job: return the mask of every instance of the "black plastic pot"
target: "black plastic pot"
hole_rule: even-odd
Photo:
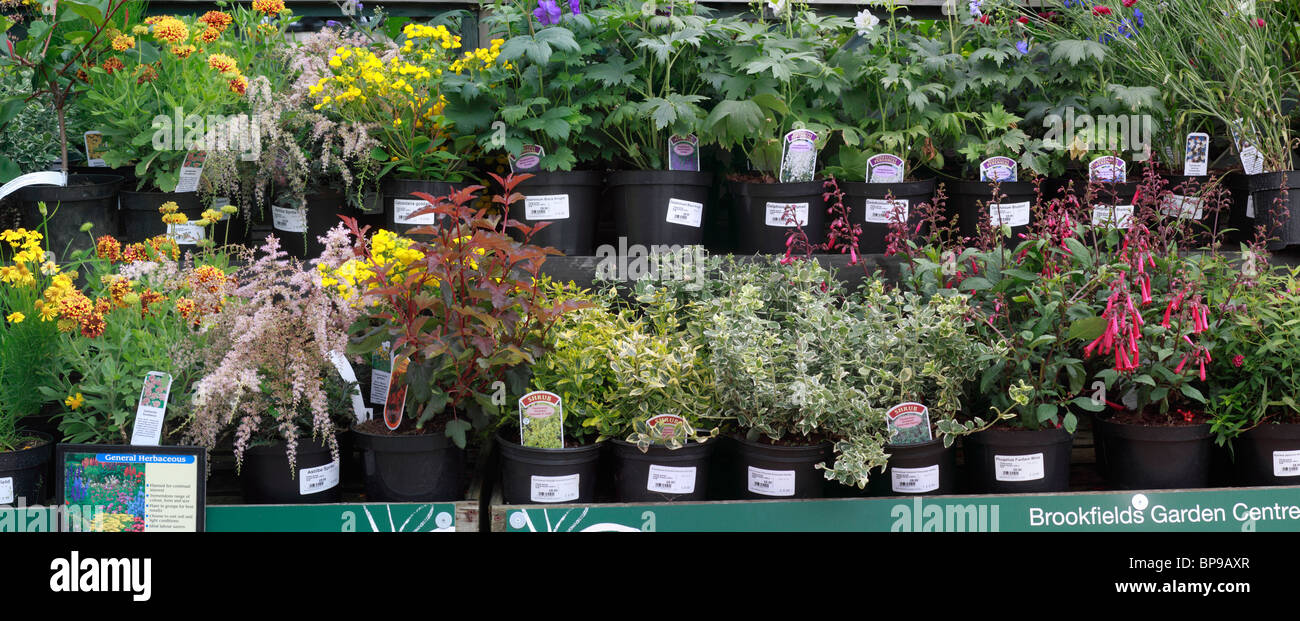
[[[891,195],[897,205],[906,211],[909,232],[920,222],[919,214],[916,208],[921,204],[932,200],[935,186],[935,179],[903,183],[840,182],[839,186],[844,195],[844,205],[849,209],[853,222],[862,224],[859,252],[869,254],[879,254],[885,251],[892,205],[885,200]]]
[[[614,472],[616,495],[619,502],[664,502],[704,500],[708,498],[708,486],[711,459],[716,442],[690,443],[675,450],[660,446],[650,446],[644,454],[635,445],[615,438],[613,442]]]
[[[353,426],[357,445],[363,452],[364,487],[367,500],[371,502],[441,502],[461,500],[464,490],[464,451],[456,446],[442,433],[415,435],[376,435]]]
[[[335,226],[341,223],[340,215],[355,217],[355,210],[349,206],[345,195],[333,189],[326,189],[304,196],[305,232],[283,231],[277,230],[277,236],[280,240],[282,249],[291,256],[303,259],[318,258],[325,247],[318,240]]]
[[[322,442],[308,438],[300,438],[297,444],[296,458],[297,470],[291,475],[285,442],[251,447],[245,451],[239,478],[244,500],[250,504],[315,504],[340,502],[342,495],[340,464],[334,461],[328,447]]]
[[[1247,177],[1247,182],[1256,217],[1261,218],[1267,226],[1276,218],[1282,223],[1273,234],[1278,240],[1269,244],[1269,249],[1278,249],[1295,244],[1300,244],[1300,172],[1294,171],[1254,174]],[[1280,208],[1289,211],[1287,216],[1273,215]]]
[[[1097,465],[1112,487],[1120,489],[1178,489],[1207,487],[1209,481],[1213,443],[1209,424],[1181,426],[1153,426],[1119,423],[1096,417],[1093,424]]]
[[[602,173],[589,171],[534,172],[532,177],[520,183],[515,190],[526,198],[510,206],[509,217],[529,226],[535,226],[542,222],[551,222],[548,226],[534,235],[531,240],[532,245],[555,248],[570,256],[589,256],[593,254],[595,234],[598,219],[603,177]],[[517,230],[510,233],[519,240],[523,237]]]
[[[895,495],[925,495],[948,494],[955,492],[957,476],[954,447],[944,447],[943,439],[935,439],[924,443],[898,446],[890,444],[885,445],[884,452],[889,455],[888,464],[883,473],[873,475],[868,485],[874,495],[890,496]]]
[[[966,472],[971,493],[1032,493],[1069,491],[1070,462],[1073,436],[1063,429],[1021,430],[1015,431],[1009,430],[991,429],[967,436],[963,441]]]
[[[501,451],[503,500],[507,504],[559,503],[589,503],[595,500],[600,459],[603,443],[595,443],[577,447],[554,449],[526,447],[507,438],[499,431],[496,438]]]
[[[784,499],[819,498],[825,496],[826,480],[823,471],[815,467],[819,464],[833,464],[833,444],[828,442],[805,446],[782,446],[751,441],[743,437],[735,437],[738,448],[734,465],[739,487],[740,498],[776,500]]]
[[[606,182],[614,222],[615,236],[627,238],[627,245],[639,244],[645,246],[696,245],[702,243],[704,216],[712,184],[712,174],[703,172],[650,170],[646,171],[623,171],[611,173]]]
[[[49,435],[42,433],[28,433],[44,442],[40,445],[20,451],[0,452],[0,506],[16,504],[21,497],[28,506],[40,504],[46,496],[48,465],[53,453],[54,441]]]
[[[398,179],[384,180],[382,187],[383,192],[382,196],[384,216],[384,228],[399,233],[406,233],[412,229],[422,226],[433,225],[438,221],[437,214],[424,214],[419,217],[410,215],[429,206],[428,202],[414,195],[414,192],[426,193],[435,199],[448,196],[454,192],[468,185],[461,183],[450,183],[439,181],[429,181]]]
[[[974,181],[954,181],[947,184],[949,205],[949,212],[959,216],[960,231],[963,236],[974,237],[978,235],[978,222],[990,222],[991,203],[995,203],[993,193],[995,185],[1002,197],[999,203],[1003,219],[1012,223],[1010,238],[1004,241],[1006,245],[1013,247],[1022,241],[1020,235],[1027,232],[1032,220],[1032,208],[1037,199],[1034,182],[1025,181],[993,183]]]
[[[167,226],[162,220],[163,214],[158,210],[165,202],[176,202],[179,209],[191,222],[199,220],[203,212],[211,206],[204,202],[196,192],[179,193],[165,192],[140,192],[123,190],[120,194],[120,215],[122,240],[127,243],[142,242],[149,238],[167,233]],[[237,213],[207,227],[202,233],[219,244],[232,243],[242,243],[246,238],[244,221]],[[177,240],[182,249],[192,248],[191,242],[182,237]],[[250,240],[259,245],[263,239]],[[190,225],[197,231],[197,225]]]
[[[806,206],[807,222],[802,228],[810,243],[814,245],[825,243],[826,234],[826,211],[822,181],[798,183],[774,183],[768,184],[730,181],[728,186],[733,199],[732,221],[737,235],[736,254],[783,254],[786,250],[787,233],[794,227],[785,224],[783,218],[785,205],[797,205],[796,210],[801,216]]]
[[[118,234],[119,221],[117,207],[118,197],[123,181],[122,176],[102,174],[88,175],[69,174],[67,186],[39,185],[25,187],[15,192],[19,199],[25,228],[38,231],[44,218],[39,214],[38,203],[44,202],[49,215],[44,234],[49,248],[60,262],[66,260],[71,252],[94,247],[93,236]],[[81,232],[80,228],[87,222],[94,224],[90,234]]]
[[[1255,486],[1300,485],[1300,424],[1263,424],[1245,432],[1234,441],[1234,450],[1236,478],[1241,485]]]

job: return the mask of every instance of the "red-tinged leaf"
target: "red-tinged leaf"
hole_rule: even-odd
[[[439,227],[428,225],[421,225],[407,230],[403,235],[406,236],[416,235],[433,236],[438,234],[440,230]],[[416,213],[411,216],[422,215],[423,214]],[[428,210],[420,210],[424,212]]]

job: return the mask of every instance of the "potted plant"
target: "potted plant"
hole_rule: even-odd
[[[727,36],[709,56],[708,74],[716,102],[703,124],[702,140],[727,149],[740,148],[746,172],[728,175],[728,189],[733,198],[732,226],[736,233],[736,251],[742,253],[777,253],[784,252],[787,229],[797,225],[809,232],[811,245],[823,243],[826,209],[820,180],[814,179],[817,152],[828,144],[833,133],[844,130],[831,104],[848,87],[844,74],[829,62],[830,54],[850,36],[849,20],[838,17],[820,17],[795,2],[754,3],[755,19],[732,18],[721,21]],[[784,154],[793,148],[794,155],[787,162]]]
[[[423,240],[368,240],[352,218],[344,218],[356,240],[356,257],[329,271],[329,284],[355,293],[367,305],[363,318],[352,326],[349,354],[369,354],[388,341],[401,369],[391,380],[385,417],[355,426],[358,444],[366,452],[366,495],[373,500],[450,500],[463,494],[463,452],[472,429],[482,429],[504,403],[492,396],[502,386],[515,395],[525,392],[527,364],[543,353],[546,332],[562,313],[585,306],[579,300],[552,300],[537,280],[543,261],[555,252],[512,239],[506,231],[517,229],[527,241],[533,228],[489,214],[489,208],[469,206],[482,186],[471,186],[443,199],[421,195],[431,205],[414,214],[438,213],[448,225],[413,229]],[[523,197],[516,192],[519,179],[494,177],[504,189],[493,201],[505,208]],[[521,279],[515,270],[532,278]]]
[[[209,345],[204,353],[204,375],[193,384],[192,410],[183,437],[196,444],[213,450],[225,435],[233,436],[234,452],[245,501],[276,504],[338,502],[341,497],[338,431],[353,416],[346,406],[347,388],[335,366],[347,344],[347,331],[359,311],[325,282],[321,272],[303,266],[280,250],[277,238],[269,235],[254,261],[239,269],[227,285],[229,296],[205,327]],[[336,256],[345,253],[349,240],[340,224],[329,238],[326,253]]]

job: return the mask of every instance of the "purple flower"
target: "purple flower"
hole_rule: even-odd
[[[533,12],[534,17],[540,22],[542,26],[547,26],[560,23],[561,9],[555,0],[539,0],[538,6]]]
[[[569,0],[569,4],[570,10],[573,15],[577,15],[581,14],[581,0]]]
[[[329,28],[337,28],[341,26],[340,22],[333,20],[326,20],[325,26]]]
[[[977,18],[982,15],[981,8],[982,4],[982,0],[970,0],[969,4],[969,8],[970,14],[972,18]]]
[[[1016,44],[1016,49],[1023,55],[1029,54],[1029,46],[1028,41],[1022,40]]]
[[[1144,26],[1144,15],[1139,8],[1133,8],[1133,16],[1137,26],[1140,28]]]

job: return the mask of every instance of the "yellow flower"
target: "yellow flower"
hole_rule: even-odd
[[[210,67],[223,74],[232,73],[237,71],[237,63],[234,59],[227,55],[221,54],[213,54],[208,56],[208,63]]]
[[[6,317],[7,321],[14,323],[20,323],[26,319],[25,315],[20,312],[13,312]]]
[[[195,46],[186,44],[187,45],[179,45],[171,47],[171,51],[176,57],[183,59],[188,58],[191,54],[195,52],[197,48]]]
[[[139,36],[148,34],[149,30],[148,26],[142,25],[137,25],[132,28],[132,34]]]
[[[111,45],[112,49],[120,52],[135,48],[135,41],[134,37],[126,35],[119,35],[113,39]]]
[[[68,397],[64,400],[65,405],[74,410],[79,409],[84,403],[84,398],[81,392],[77,392],[76,394]]]
[[[168,214],[177,212],[179,210],[179,206],[176,202],[172,201],[167,201],[162,204],[159,209],[160,213]]]
[[[252,7],[253,10],[262,12],[268,15],[278,14],[286,10],[285,3],[281,0],[254,0]]]
[[[154,24],[154,35],[157,39],[175,44],[186,40],[189,36],[189,30],[185,23],[175,17],[167,16],[162,18]]]

